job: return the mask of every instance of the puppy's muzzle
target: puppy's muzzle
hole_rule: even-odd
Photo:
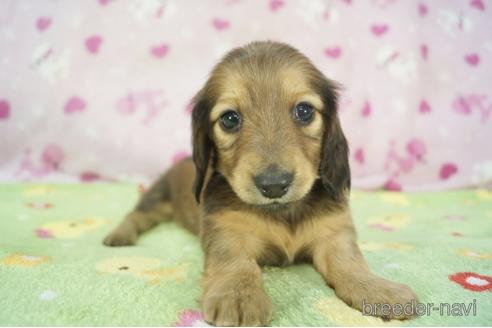
[[[283,196],[287,193],[289,188],[293,181],[294,176],[292,173],[280,170],[277,165],[270,165],[269,167],[258,175],[254,177],[254,181],[255,185],[260,192],[265,197],[272,199],[279,198]]]

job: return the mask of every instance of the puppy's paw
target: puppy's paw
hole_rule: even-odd
[[[394,282],[375,276],[370,278],[352,282],[335,290],[336,294],[349,305],[359,310],[365,315],[370,315],[380,317],[384,320],[400,319],[399,320],[409,319],[414,317],[418,300],[414,292],[406,285]]]
[[[103,244],[107,246],[130,246],[135,245],[138,236],[136,230],[134,229],[123,227],[119,227],[103,239]]]
[[[246,287],[241,290],[231,289],[233,290],[216,291],[210,290],[204,297],[203,301],[204,317],[207,322],[216,326],[263,326],[267,325],[271,318],[272,308],[271,302],[269,297],[261,287]]]

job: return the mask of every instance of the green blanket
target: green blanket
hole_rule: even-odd
[[[143,236],[135,247],[109,248],[100,244],[103,238],[135,203],[139,195],[138,186],[125,184],[65,185],[27,185],[3,184],[0,188],[0,325],[74,325],[191,326],[204,325],[198,304],[203,258],[198,239],[173,223],[165,223]],[[383,277],[410,285],[423,303],[435,303],[424,308],[422,315],[413,320],[384,322],[379,319],[365,316],[343,304],[310,265],[299,265],[282,268],[268,267],[264,269],[264,285],[275,306],[271,326],[400,325],[438,325],[473,326],[492,325],[492,193],[484,190],[451,192],[410,194],[385,192],[352,192],[351,202],[360,245],[372,269]]]

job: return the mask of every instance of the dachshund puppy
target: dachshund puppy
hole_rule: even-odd
[[[261,265],[285,265],[302,261],[311,263],[340,298],[349,305],[361,311],[363,304],[406,304],[417,301],[415,294],[405,285],[389,281],[377,276],[370,271],[356,243],[356,235],[349,208],[350,174],[347,142],[338,120],[336,87],[303,55],[288,45],[272,42],[255,42],[244,47],[231,50],[214,69],[205,85],[195,98],[192,116],[193,144],[193,160],[185,159],[173,167],[146,192],[134,209],[103,242],[110,246],[134,245],[139,235],[161,222],[172,218],[200,237],[205,256],[202,306],[206,321],[217,326],[246,326],[265,325],[270,321],[272,310],[271,301],[262,286]],[[387,319],[412,317],[414,313],[383,313],[380,308],[373,314]]]

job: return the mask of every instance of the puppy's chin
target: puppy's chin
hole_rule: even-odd
[[[285,203],[280,203],[274,202],[269,204],[263,205],[255,205],[259,208],[265,211],[269,212],[273,212],[286,210],[291,206],[293,202]]]

